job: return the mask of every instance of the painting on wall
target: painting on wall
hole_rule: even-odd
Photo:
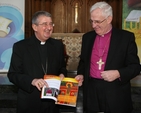
[[[137,45],[138,49],[138,54],[141,62],[141,0],[123,0],[123,7],[122,20],[122,24],[123,22],[122,27],[123,29],[133,32],[135,35]]]
[[[122,28],[129,31],[133,32],[135,35],[135,40],[137,44],[138,50],[138,55],[140,59],[140,64],[141,62],[141,0],[123,0],[123,8],[122,12],[123,10],[122,17]],[[137,76],[131,80],[131,84],[132,86],[141,87],[141,76],[139,76],[141,75]]]
[[[7,72],[9,68],[10,62],[12,51],[12,47],[14,43],[24,38],[24,0],[10,0],[10,3],[9,0],[1,0],[0,5],[0,73],[2,73]]]

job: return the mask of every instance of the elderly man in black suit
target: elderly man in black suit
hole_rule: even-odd
[[[112,8],[108,3],[104,2],[97,2],[91,7],[90,12],[90,21],[94,31],[91,31],[83,35],[82,42],[82,46],[79,65],[78,67],[76,79],[83,81],[83,76],[84,78],[83,86],[84,92],[83,91],[84,100],[84,109],[86,113],[96,113],[100,112],[109,113],[131,113],[133,108],[132,109],[131,93],[131,89],[130,80],[136,76],[139,75],[140,71],[140,63],[139,59],[137,55],[137,47],[135,41],[135,37],[133,33],[127,31],[114,28],[111,23],[112,23],[113,16],[112,12]]]

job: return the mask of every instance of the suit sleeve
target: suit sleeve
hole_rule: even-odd
[[[22,68],[23,64],[23,50],[19,48],[22,48],[17,45],[19,44],[14,44],[13,49],[13,51],[11,59],[10,67],[7,75],[10,81],[11,82],[22,89],[28,92],[29,92],[31,91],[33,86],[32,87],[31,83],[33,79],[31,76],[29,76],[23,72],[23,66]]]
[[[118,70],[120,74],[121,82],[125,82],[129,81],[136,76],[139,75],[140,71],[140,63],[137,53],[138,52],[137,47],[135,40],[135,37],[133,33],[130,33],[128,36],[129,41],[128,45],[127,49],[128,47],[125,60],[125,67],[121,68]]]

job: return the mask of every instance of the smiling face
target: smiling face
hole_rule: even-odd
[[[53,23],[51,17],[47,17],[47,16],[42,15],[40,16],[39,16],[37,21],[39,22],[35,24],[32,24],[32,27],[35,32],[35,34],[38,39],[39,40],[43,42],[45,42],[48,38],[49,40],[49,36],[50,38],[53,31]]]
[[[98,35],[102,35],[106,33],[110,30],[111,30],[112,24],[111,26],[112,16],[103,15],[102,13],[102,9],[98,8],[94,10],[93,10],[90,15],[91,17],[90,21],[92,25],[93,28]]]

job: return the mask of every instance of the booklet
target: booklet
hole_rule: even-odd
[[[44,99],[52,99],[56,101],[56,104],[69,106],[76,107],[78,92],[79,87],[78,85],[78,81],[74,79],[76,78],[65,77],[62,81],[61,81],[59,76],[53,75],[46,75],[45,74],[44,79],[48,84],[49,85],[48,89],[45,85],[42,89],[41,94],[41,98]]]

